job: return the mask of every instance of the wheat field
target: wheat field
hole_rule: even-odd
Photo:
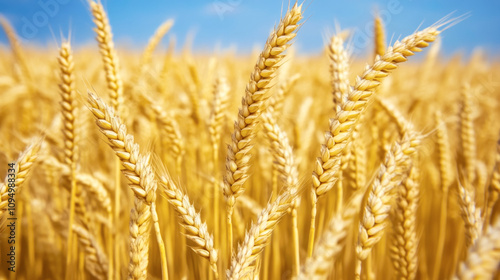
[[[3,16],[0,23],[11,44],[0,48],[0,175],[6,179],[0,186],[0,279],[435,279],[500,279],[500,207],[497,202],[500,194],[500,85],[494,77],[500,75],[500,64],[477,51],[467,59],[440,51],[441,35],[449,28],[461,28],[463,17],[450,17],[389,43],[380,17],[374,18],[373,47],[364,58],[353,59],[350,30],[337,30],[327,41],[323,53],[305,56],[293,49],[308,16],[301,4],[292,3],[271,32],[263,48],[245,56],[229,51],[211,55],[194,53],[188,46],[176,53],[176,41],[167,34],[175,23],[167,19],[152,35],[143,52],[131,51],[113,44],[112,26],[101,3],[90,0],[88,6],[95,25],[96,47],[73,47],[70,37],[59,39],[59,49],[43,49],[21,44],[15,31]],[[162,40],[170,42],[166,52],[157,47]]]

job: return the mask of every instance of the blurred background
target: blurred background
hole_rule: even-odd
[[[325,39],[335,32],[336,23],[343,29],[353,30],[352,44],[354,53],[357,57],[371,48],[371,39],[373,27],[373,14],[378,11],[384,21],[387,32],[387,41],[392,42],[411,33],[420,27],[426,27],[453,12],[453,17],[468,14],[468,18],[443,33],[443,54],[447,56],[460,52],[467,57],[479,46],[489,55],[496,56],[500,47],[500,1],[406,0],[372,1],[360,0],[349,1],[307,0],[304,5],[306,19],[295,44],[300,54],[316,54],[324,48]],[[176,36],[178,49],[182,48],[188,38],[192,38],[192,50],[197,51],[208,52],[233,48],[239,53],[248,53],[255,47],[262,46],[271,29],[278,21],[277,15],[288,6],[288,1],[240,0],[150,1],[146,2],[135,0],[103,0],[103,4],[108,11],[115,42],[121,48],[140,49],[146,45],[148,39],[162,22],[170,18],[175,19],[175,24],[168,36]],[[94,44],[93,25],[87,2],[83,0],[0,0],[0,13],[10,20],[24,44],[35,44],[42,46],[55,47],[60,40],[62,34],[67,37],[71,29],[73,43],[77,45]],[[4,33],[0,31],[0,43],[7,44],[7,39]]]

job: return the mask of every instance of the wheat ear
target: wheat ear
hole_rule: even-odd
[[[87,270],[91,275],[97,279],[106,279],[106,274],[108,270],[108,261],[106,256],[99,246],[97,241],[93,235],[89,231],[87,227],[75,223],[72,227],[72,231],[74,231],[77,237],[80,244],[85,250],[85,266]]]
[[[157,29],[153,35],[149,40],[147,45],[143,53],[141,65],[144,67],[150,64],[151,62],[152,56],[154,51],[161,40],[168,32],[170,30],[174,23],[174,19],[169,19],[162,23]]]
[[[476,245],[470,248],[468,254],[467,259],[460,264],[456,275],[454,279],[466,280],[481,279],[493,279],[495,273],[498,273],[498,267],[500,264],[500,219],[497,219],[495,223],[487,229],[486,233],[478,239]]]
[[[473,193],[465,188],[466,187],[459,182],[458,187],[459,204],[463,221],[464,221],[466,230],[466,244],[467,248],[474,245],[476,241],[481,235],[482,224],[481,213],[480,209],[476,207]]]
[[[368,192],[368,196],[366,204],[362,210],[361,219],[359,226],[358,242],[356,248],[357,261],[356,264],[356,279],[359,279],[361,275],[361,261],[366,260],[375,244],[379,242],[383,235],[387,224],[387,218],[391,207],[390,202],[394,195],[393,189],[400,185],[408,171],[411,160],[411,156],[416,153],[416,149],[420,144],[420,136],[412,130],[408,130],[401,140],[394,142],[390,149],[387,153],[383,163],[380,164],[377,174]]]
[[[375,56],[383,56],[386,50],[386,39],[384,25],[380,16],[376,14],[374,21],[374,35],[375,51],[374,49]]]
[[[213,171],[214,178],[220,178],[219,161],[219,152],[220,142],[223,126],[226,119],[230,88],[227,81],[226,77],[221,76],[216,78],[213,88],[213,99],[211,116],[208,127],[212,149]],[[213,179],[213,204],[214,230],[219,233],[220,223],[220,193],[221,189],[219,183],[221,182],[217,179]]]
[[[419,195],[419,171],[417,166],[413,165],[406,180],[399,189],[399,193],[394,214],[393,224],[395,228],[394,233],[393,243],[390,249],[393,264],[399,279],[411,280],[415,279],[418,266],[418,257],[417,252],[418,244],[418,240],[416,228],[416,219]]]
[[[462,153],[464,163],[466,172],[466,178],[470,184],[475,180],[476,166],[476,145],[474,127],[472,99],[472,93],[469,85],[465,84],[462,89],[462,106],[460,114],[460,130]]]
[[[344,41],[341,35],[335,35],[331,38],[328,50],[330,66],[330,72],[333,92],[333,96],[334,112],[337,112],[337,108],[346,100],[349,92],[349,56],[344,46]]]
[[[352,197],[351,201],[347,203],[342,212],[343,213],[336,213],[334,217],[329,221],[328,225],[315,247],[312,257],[307,259],[301,270],[301,274],[297,278],[301,280],[312,279],[318,280],[323,279],[327,279],[333,263],[346,244],[345,239],[348,234],[348,228],[352,225],[355,215],[358,214],[359,208],[362,201],[362,192],[357,192]]]
[[[177,174],[181,174],[182,159],[185,153],[185,147],[180,129],[178,124],[174,117],[170,114],[166,113],[163,108],[151,99],[152,98],[147,97],[151,108],[156,116],[157,123],[160,129],[166,137],[170,153],[175,160],[176,164],[176,170]]]
[[[111,104],[116,112],[120,113],[124,110],[123,105],[123,82],[120,75],[120,69],[118,56],[117,56],[113,41],[113,37],[109,20],[100,0],[95,1],[93,0],[88,0],[90,5],[95,25],[96,39],[98,43],[104,68],[108,91],[111,100]],[[117,224],[120,217],[121,178],[120,173],[120,165],[119,160],[116,160],[115,165],[114,210],[113,223]],[[116,246],[115,247],[114,257],[110,256],[110,264],[109,277],[112,278],[115,271],[113,271],[114,259],[115,257],[117,264],[119,261],[118,256],[119,252]],[[115,233],[109,238],[113,239],[116,238],[116,233]],[[121,272],[116,271],[117,274]]]
[[[171,178],[165,173],[160,176],[160,183],[163,189],[163,192],[170,203],[178,214],[181,220],[181,224],[186,230],[186,237],[193,242],[192,250],[201,257],[205,258],[209,261],[210,266],[216,277],[218,280],[218,270],[217,265],[218,257],[218,253],[216,249],[214,249],[213,238],[208,232],[206,223],[201,221],[200,214],[196,212],[195,208],[191,203],[188,196],[181,191],[175,184]]]
[[[262,119],[266,134],[271,143],[271,148],[273,159],[273,166],[278,172],[282,180],[289,189],[294,193],[298,191],[298,172],[293,153],[292,148],[289,142],[287,134],[278,125],[271,112],[267,112],[262,115]],[[294,258],[295,264],[294,275],[298,275],[300,271],[300,254],[297,209],[300,203],[300,199],[296,198],[294,201],[292,207],[292,233],[294,250]]]
[[[227,272],[227,279],[230,280],[242,279],[252,271],[252,266],[270,239],[274,229],[279,222],[286,214],[292,208],[294,199],[297,197],[297,193],[290,192],[289,190],[286,190],[278,196],[274,202],[268,204],[266,208],[261,213],[256,224],[254,224],[246,234],[243,244],[239,246],[237,254],[233,256],[231,263],[230,268]]]
[[[70,182],[71,188],[69,217],[68,228],[68,241],[66,267],[67,278],[69,277],[72,254],[73,234],[72,230],[74,221],[75,207],[75,199],[82,199],[77,197],[77,193],[80,194],[76,181],[75,135],[75,129],[74,129],[76,113],[74,103],[75,90],[73,68],[74,70],[74,66],[70,42],[63,42],[60,49],[58,59],[60,74],[60,82],[59,87],[62,100],[61,103],[63,119],[63,129],[62,129],[64,141],[64,162],[69,167],[70,173]],[[86,212],[82,210],[79,212]]]
[[[316,207],[318,198],[333,188],[336,182],[336,176],[341,166],[341,160],[343,152],[347,145],[353,133],[353,129],[359,121],[360,116],[366,107],[374,92],[384,78],[388,76],[391,71],[397,68],[397,64],[406,61],[408,56],[412,55],[428,45],[435,40],[440,32],[436,26],[432,26],[421,31],[415,33],[397,42],[391,47],[387,51],[383,56],[377,58],[371,67],[367,67],[362,76],[357,78],[355,85],[349,92],[348,99],[341,107],[335,118],[330,120],[330,130],[325,137],[325,143],[321,147],[321,156],[317,158],[312,176],[312,195],[313,206],[311,214],[311,223],[309,237],[308,252],[308,256],[312,256],[314,241],[315,227]]]
[[[270,98],[269,90],[284,57],[282,54],[290,45],[300,25],[297,23],[302,19],[301,6],[296,4],[289,10],[281,20],[277,28],[270,34],[263,50],[258,59],[245,90],[245,94],[242,100],[242,104],[236,121],[234,125],[234,131],[232,135],[232,141],[228,148],[226,160],[226,173],[224,179],[224,186],[223,191],[227,202],[228,214],[229,242],[229,247],[232,248],[232,226],[231,217],[234,205],[237,197],[244,192],[244,184],[248,177],[248,172],[250,165],[251,150],[254,148],[253,140],[256,134],[256,127],[260,114],[265,110],[266,102]]]
[[[62,99],[61,103],[63,120],[64,150],[64,161],[68,166],[72,166],[76,160],[75,151],[75,130],[74,126],[76,117],[75,114],[76,109],[74,103],[75,93],[74,76],[73,72],[74,68],[71,46],[69,42],[63,42],[60,49],[58,58],[60,73],[60,79],[61,81],[59,85],[60,93]]]
[[[38,154],[41,147],[42,141],[41,139],[34,139],[20,155],[16,161],[15,181],[14,183],[13,190],[16,195],[19,194],[25,181],[26,181],[34,163],[35,163],[38,157]],[[10,176],[6,176],[4,183],[0,187],[0,220],[3,220],[5,214],[7,210],[8,205],[9,193],[9,188],[12,188],[12,182],[9,181]]]
[[[117,112],[121,112],[123,101],[123,83],[119,72],[120,70],[118,57],[114,46],[111,29],[107,15],[100,1],[96,2],[93,0],[89,0],[89,2],[96,27],[94,30],[97,35],[96,39],[98,43],[104,65],[105,75],[112,106]]]
[[[150,225],[152,217],[159,247],[162,267],[162,279],[168,279],[166,262],[165,248],[159,230],[157,215],[153,210],[155,210],[156,192],[157,184],[154,178],[154,174],[149,163],[149,156],[142,156],[139,151],[139,145],[134,142],[134,137],[127,133],[126,127],[115,114],[113,109],[105,104],[102,100],[89,91],[88,96],[89,109],[96,119],[96,123],[102,134],[108,138],[109,143],[125,169],[121,171],[129,181],[129,185],[135,196],[134,207],[131,214],[130,235],[131,242],[129,272],[129,278],[134,279],[145,279],[147,276]]]
[[[439,165],[441,190],[443,199],[440,210],[439,231],[436,252],[436,260],[432,279],[437,280],[441,269],[441,265],[446,235],[446,226],[448,207],[448,194],[450,185],[452,180],[451,173],[451,155],[449,147],[450,147],[447,128],[446,125],[442,119],[442,114],[440,111],[436,111],[435,116],[437,128],[436,132],[437,138],[437,144]]]

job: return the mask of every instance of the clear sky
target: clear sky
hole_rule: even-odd
[[[304,3],[306,20],[295,42],[300,53],[312,53],[320,51],[325,43],[325,36],[330,36],[335,29],[335,22],[339,23],[341,28],[348,28],[355,31],[353,46],[358,54],[371,47],[373,12],[377,9],[385,21],[388,41],[403,37],[411,33],[421,26],[426,27],[452,12],[457,16],[469,13],[469,17],[443,33],[443,51],[449,53],[464,52],[468,55],[476,47],[481,47],[491,54],[497,56],[500,49],[500,1],[424,0],[395,0],[379,1],[357,0],[308,0]],[[240,52],[249,52],[255,44],[262,45],[271,29],[278,21],[283,5],[286,9],[289,1],[261,0],[207,0],[177,1],[101,0],[108,12],[117,46],[133,48],[142,48],[158,26],[165,20],[171,18],[176,20],[170,34],[175,34],[179,47],[183,44],[188,34],[194,35],[193,49],[211,51],[217,46],[228,47],[232,45]],[[73,44],[93,43],[93,25],[87,2],[82,0],[0,0],[0,12],[11,21],[24,43],[54,46],[60,39],[61,32],[66,35],[71,28]],[[0,30],[0,43],[7,43],[5,34]]]

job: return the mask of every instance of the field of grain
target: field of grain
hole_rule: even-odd
[[[71,38],[61,38],[60,49],[37,49],[19,43],[15,31],[4,17],[0,22],[11,44],[0,48],[0,175],[6,179],[0,186],[0,279],[433,279],[500,279],[500,207],[497,202],[500,192],[500,82],[500,64],[477,51],[468,58],[442,55],[440,35],[448,28],[460,28],[462,17],[445,19],[389,44],[380,18],[374,18],[373,50],[362,59],[351,59],[350,32],[338,30],[330,39],[322,54],[303,56],[292,45],[306,17],[300,4],[292,4],[271,33],[263,49],[246,56],[226,51],[216,55],[198,54],[187,48],[177,53],[172,38],[165,53],[156,47],[175,23],[169,19],[156,30],[142,54],[113,45],[112,27],[100,2],[89,1],[96,32],[96,48],[71,46]]]

